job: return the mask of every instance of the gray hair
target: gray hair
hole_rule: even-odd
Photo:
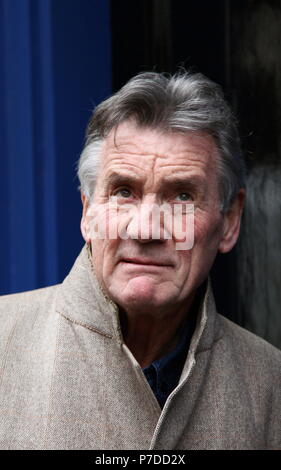
[[[115,94],[97,106],[91,118],[87,129],[85,146],[78,164],[78,175],[80,182],[80,188],[89,200],[93,194],[98,172],[100,148],[104,140],[108,135],[110,131],[126,120],[134,119],[138,126],[174,132],[187,133],[191,131],[203,131],[213,137],[219,150],[219,171],[221,207],[222,212],[226,211],[240,188],[245,187],[245,167],[242,155],[236,119],[225,100],[220,86],[201,74],[183,71],[172,76],[153,72],[144,72],[132,78]]]

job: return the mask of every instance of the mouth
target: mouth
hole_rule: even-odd
[[[172,265],[171,263],[161,262],[159,262],[159,260],[144,259],[134,258],[124,258],[126,259],[121,259],[121,261],[119,262],[124,263],[130,265],[137,266],[141,266],[146,267],[144,266],[157,267],[171,267]]]

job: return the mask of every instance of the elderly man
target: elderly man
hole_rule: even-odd
[[[79,174],[83,207],[81,230],[86,243],[69,274],[62,284],[35,291],[1,297],[0,303],[2,338],[0,440],[2,449],[281,449],[281,353],[276,348],[217,314],[208,275],[217,253],[230,251],[237,241],[244,198],[244,170],[236,124],[218,86],[200,74],[183,73],[172,77],[154,73],[143,73],[130,80],[120,91],[97,107],[88,127],[86,143],[79,162]]]

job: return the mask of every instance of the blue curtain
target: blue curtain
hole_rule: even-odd
[[[53,284],[61,281],[69,270],[83,243],[79,227],[80,223],[81,205],[75,168],[83,143],[85,128],[93,107],[111,93],[111,60],[110,9],[109,0],[0,0],[0,294],[24,291]]]

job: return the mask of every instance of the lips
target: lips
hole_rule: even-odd
[[[129,264],[149,266],[161,266],[163,267],[172,266],[172,263],[168,262],[164,262],[157,260],[147,259],[141,258],[123,258],[125,259],[121,259],[121,262],[127,263]]]

